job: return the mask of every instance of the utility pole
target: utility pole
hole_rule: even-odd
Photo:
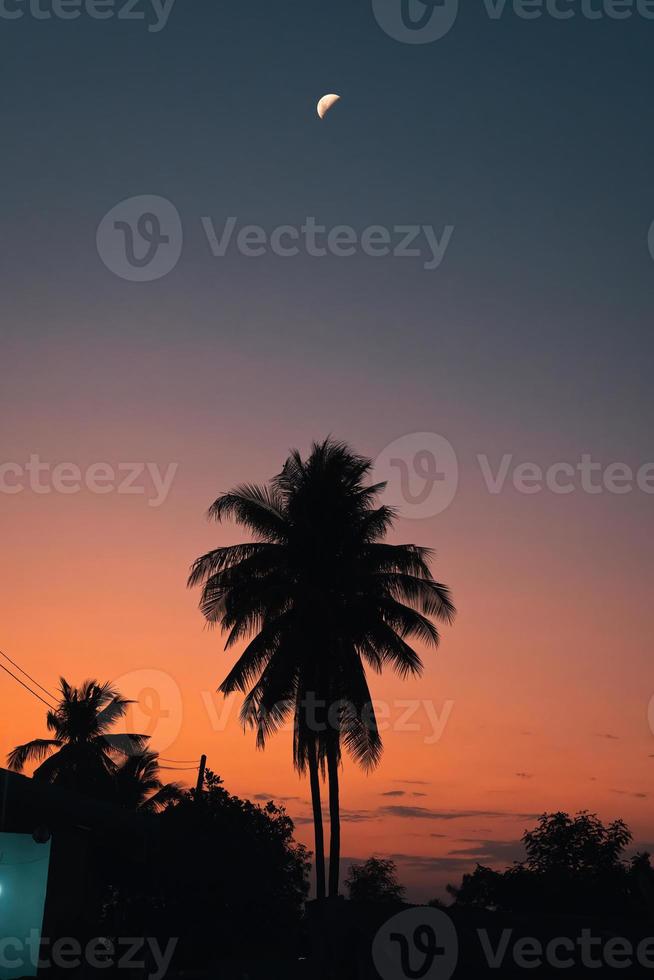
[[[196,800],[200,800],[200,796],[203,787],[207,756],[203,753],[201,756],[195,793]]]

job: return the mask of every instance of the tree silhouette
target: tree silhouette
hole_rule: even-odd
[[[398,881],[396,864],[393,860],[371,857],[363,865],[352,865],[345,881],[350,900],[360,902],[370,902],[377,903],[402,901],[406,889]]]
[[[143,751],[129,756],[116,767],[112,780],[117,802],[127,809],[155,812],[162,810],[167,804],[181,799],[184,792],[180,784],[174,783],[164,784],[160,778],[158,753]]]
[[[281,471],[267,486],[242,485],[216,499],[208,514],[219,522],[230,517],[254,535],[254,542],[219,548],[197,559],[191,570],[189,586],[202,585],[201,609],[207,620],[227,632],[226,650],[241,640],[250,640],[219,689],[225,694],[238,690],[246,695],[240,717],[255,729],[260,748],[292,713],[294,717],[294,764],[300,772],[309,770],[315,826],[317,895],[324,895],[324,866],[319,769],[327,767],[330,811],[330,897],[338,894],[340,847],[339,767],[343,745],[366,770],[378,764],[382,748],[364,667],[380,672],[387,665],[404,677],[422,672],[422,662],[409,639],[435,647],[440,637],[432,620],[452,621],[455,611],[447,588],[433,580],[429,566],[430,551],[413,545],[391,545],[384,541],[396,514],[376,500],[384,485],[364,485],[372,467],[371,461],[355,454],[347,445],[329,439],[314,445],[307,460],[294,450]]]
[[[562,812],[542,814],[535,829],[524,833],[522,840],[528,857],[502,872],[479,865],[472,874],[464,874],[460,887],[447,886],[457,905],[485,909],[538,914],[562,913],[593,914],[622,913],[654,895],[648,855],[638,855],[631,866],[623,859],[624,850],[631,840],[631,832],[621,819],[606,825],[594,814],[583,811],[573,816]]]
[[[534,830],[526,832],[522,838],[527,854],[525,865],[529,870],[544,873],[563,871],[574,874],[598,873],[606,869],[614,869],[619,863],[622,852],[631,839],[631,834],[625,822],[619,819],[606,826],[595,814],[582,811],[572,817],[564,812],[544,814]]]
[[[142,751],[147,741],[146,736],[135,734],[117,734],[110,731],[125,714],[131,701],[125,699],[108,683],[99,684],[96,680],[87,680],[78,688],[71,685],[62,677],[60,681],[61,698],[56,709],[48,711],[45,724],[54,737],[47,739],[36,739],[14,748],[8,755],[9,768],[20,773],[28,762],[40,762],[33,774],[34,779],[85,792],[90,795],[106,798],[112,794],[112,781],[118,767],[118,759]]]

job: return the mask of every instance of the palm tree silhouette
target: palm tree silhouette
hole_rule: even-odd
[[[452,621],[455,611],[447,587],[434,581],[429,567],[430,551],[414,545],[390,545],[384,540],[394,521],[395,511],[376,502],[384,484],[365,486],[373,464],[343,444],[329,439],[313,446],[306,461],[296,450],[289,456],[281,473],[266,486],[242,485],[216,499],[208,516],[218,521],[231,517],[255,536],[256,541],[214,550],[194,561],[188,585],[203,585],[200,607],[207,620],[227,631],[226,649],[249,637],[249,643],[219,688],[224,695],[239,690],[246,694],[240,717],[256,730],[259,747],[294,713],[294,762],[299,771],[309,770],[315,828],[317,896],[324,896],[324,860],[319,769],[327,767],[330,817],[329,896],[338,895],[340,847],[339,767],[343,745],[365,770],[378,764],[382,748],[364,667],[380,672],[388,665],[403,677],[422,672],[422,659],[408,641],[416,639],[431,647],[438,646],[439,634],[433,620]]]
[[[160,775],[158,753],[145,751],[128,756],[116,769],[113,778],[113,784],[119,805],[131,810],[140,810],[150,812],[157,812],[164,808],[169,802],[181,799],[184,793],[181,785],[174,783],[163,784]]]
[[[54,737],[46,739],[36,739],[14,748],[8,755],[9,768],[20,773],[28,762],[40,762],[33,774],[34,779],[82,791],[91,795],[105,797],[112,794],[112,781],[118,766],[118,759],[142,752],[148,737],[138,734],[112,734],[111,729],[125,714],[131,701],[125,699],[108,683],[87,680],[78,688],[71,685],[62,677],[60,681],[61,698],[56,709],[47,712],[46,725]]]

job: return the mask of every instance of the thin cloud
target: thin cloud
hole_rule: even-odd
[[[504,819],[520,819],[535,820],[541,815],[537,813],[519,813],[499,811],[465,810],[448,811],[444,810],[434,810],[419,806],[389,805],[379,809],[380,816],[398,817],[410,819],[417,819],[440,820],[446,821],[469,818]]]
[[[264,802],[276,801],[285,802],[296,802],[301,801],[302,798],[297,796],[277,796],[276,794],[262,793],[258,793],[253,796],[254,800]]]
[[[461,858],[447,856],[443,857],[419,855],[410,855],[402,853],[393,853],[388,856],[400,866],[423,873],[452,872],[460,875],[471,864],[470,860]]]
[[[342,823],[358,823],[378,819],[378,815],[374,811],[362,810],[347,810],[341,810],[340,818]],[[307,825],[313,823],[313,815],[306,813],[296,815],[291,812],[290,817],[296,825]],[[322,812],[325,819],[329,819],[329,811],[327,806],[323,806]]]
[[[610,792],[619,795],[627,796],[632,798],[641,799],[647,799],[649,794],[642,792],[638,792],[628,791],[616,789],[611,789]]]
[[[524,847],[521,841],[517,840],[510,841],[462,839],[459,843],[466,843],[472,846],[449,850],[449,856],[465,857],[480,863],[485,862],[499,862],[510,863],[523,860],[525,856]]]
[[[400,867],[430,874],[440,872],[452,872],[459,876],[471,866],[471,862],[466,859],[446,856],[442,857],[427,855],[414,855],[401,852],[392,853],[380,852],[374,852],[376,857],[388,858],[396,862]],[[344,872],[351,864],[363,864],[367,858],[355,857],[342,857],[341,861]]]
[[[392,791],[387,791],[380,794],[381,796],[386,797],[394,797],[398,798],[406,795],[406,792],[403,790],[390,790]]]
[[[341,812],[341,820],[345,822],[354,822],[352,823],[363,822],[375,818],[375,814],[370,811],[364,810],[346,810]]]

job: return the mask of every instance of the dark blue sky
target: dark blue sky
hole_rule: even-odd
[[[217,333],[254,348],[312,339],[318,355],[375,349],[372,357],[394,361],[397,347],[414,350],[417,374],[446,362],[471,398],[490,381],[518,403],[536,399],[539,411],[566,413],[611,428],[621,419],[640,429],[648,395],[654,265],[647,249],[647,232],[654,215],[650,113],[654,21],[522,20],[508,10],[500,21],[490,20],[482,5],[465,5],[452,32],[434,44],[406,45],[389,38],[376,23],[369,3],[249,0],[239,4],[177,0],[164,30],[150,34],[143,22],[18,20],[1,22],[3,148],[1,189],[5,229],[1,273],[10,334],[101,332],[129,309],[129,334],[188,338]],[[412,261],[244,259],[235,255],[218,263],[209,255],[198,218],[208,214],[219,224],[230,214],[267,226],[300,222],[309,213],[331,224],[453,223],[456,230],[442,268],[429,274]],[[112,277],[97,259],[94,230],[103,214],[123,198],[147,192],[174,201],[184,221],[185,251],[178,268],[163,281],[140,289]],[[313,114],[316,98],[331,89],[342,94],[342,102],[322,127]],[[312,317],[313,309],[329,320],[329,343]],[[274,311],[274,330],[263,322]]]

